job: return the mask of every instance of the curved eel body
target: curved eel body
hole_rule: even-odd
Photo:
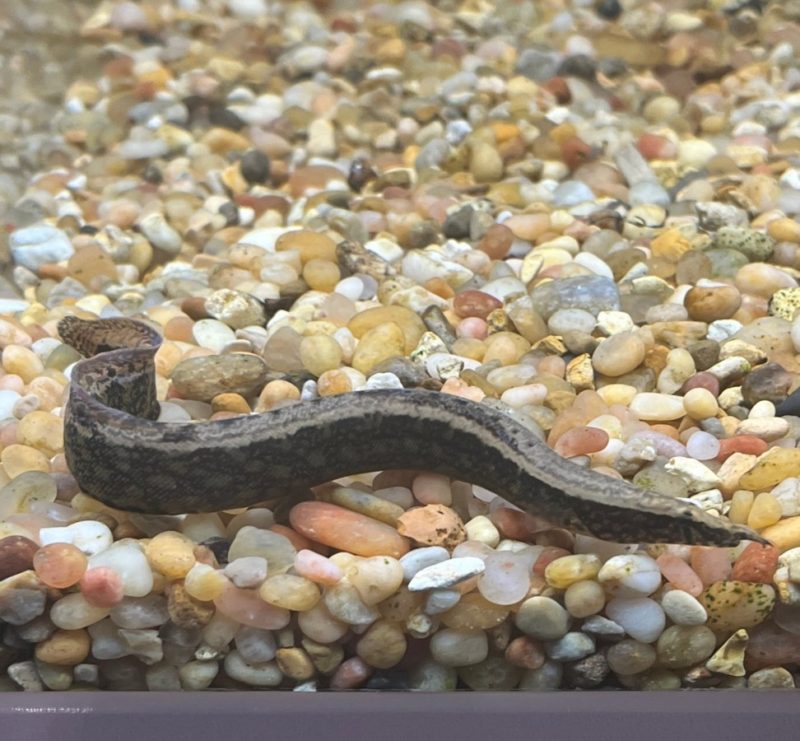
[[[639,489],[626,482],[601,475],[564,459],[511,417],[488,406],[446,394],[413,390],[364,391],[295,404],[268,412],[202,423],[160,423],[155,392],[154,357],[162,338],[147,325],[129,318],[87,321],[68,316],[59,323],[61,338],[89,358],[74,366],[65,417],[65,453],[70,468],[83,491],[109,505],[122,510],[164,514],[219,511],[298,493],[341,476],[387,469],[428,469],[487,488],[528,512],[575,531],[618,542],[661,542],[734,546],[742,539],[766,542],[751,530],[708,514],[687,502]]]

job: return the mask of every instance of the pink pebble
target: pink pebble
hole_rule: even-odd
[[[422,504],[442,504],[446,506],[450,505],[452,501],[452,495],[450,479],[440,474],[424,472],[418,475],[414,478],[411,488],[415,498]]]
[[[0,377],[0,390],[9,390],[21,393],[25,386],[23,379],[19,376],[15,374],[8,374]]]
[[[571,457],[590,454],[604,449],[610,440],[606,431],[596,428],[583,426],[570,429],[559,438],[554,448],[559,454],[565,457]]]
[[[213,601],[219,612],[240,623],[253,627],[269,630],[277,630],[283,628],[289,623],[290,614],[288,610],[271,605],[263,601],[254,590],[237,588],[232,583],[228,583],[223,589],[222,593]]]
[[[373,669],[361,659],[357,657],[353,657],[340,664],[330,681],[330,689],[335,690],[341,690],[354,689],[358,687],[368,680],[373,671]]]
[[[465,338],[482,340],[486,338],[488,334],[488,326],[485,320],[478,317],[469,317],[460,321],[456,328],[456,335],[460,338]]]
[[[695,597],[699,596],[703,590],[703,583],[695,571],[682,559],[674,554],[664,553],[656,559],[658,565],[664,578],[674,587],[690,594]]]
[[[690,563],[692,568],[699,577],[705,587],[718,581],[726,580],[730,578],[732,567],[728,550],[722,548],[698,546],[692,548]]]
[[[17,431],[18,421],[15,419],[8,419],[0,423],[0,449],[17,443]]]
[[[109,608],[119,603],[123,598],[123,582],[121,576],[111,568],[105,567],[98,567],[86,570],[79,582],[79,589],[88,603],[96,607]]]
[[[298,575],[303,576],[316,583],[326,586],[332,586],[338,583],[343,577],[343,573],[339,567],[327,558],[311,550],[304,549],[297,552],[294,564],[294,569]]]

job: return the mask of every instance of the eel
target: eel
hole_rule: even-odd
[[[574,531],[617,542],[677,543],[734,546],[741,540],[768,542],[750,529],[715,516],[686,501],[647,491],[580,466],[557,454],[527,428],[494,407],[434,391],[402,389],[362,391],[297,403],[263,413],[205,422],[158,423],[154,356],[162,341],[158,332],[143,322],[126,318],[87,320],[68,315],[57,326],[62,339],[87,358],[74,365],[64,415],[66,460],[82,491],[120,510],[157,514],[173,514],[221,511],[306,492],[309,488],[343,476],[387,469],[429,470],[484,487],[527,512]]]

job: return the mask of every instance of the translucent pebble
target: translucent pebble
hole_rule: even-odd
[[[88,603],[96,607],[111,608],[123,600],[123,585],[122,578],[113,570],[107,567],[98,567],[87,570],[81,578],[79,584],[81,592]]]
[[[676,555],[668,553],[664,553],[658,557],[657,562],[663,576],[675,589],[684,591],[694,597],[698,596],[702,593],[703,587],[703,583],[698,575],[691,567],[688,563]]]
[[[267,577],[268,569],[267,561],[263,557],[257,556],[244,556],[230,561],[223,570],[223,574],[236,586],[240,588],[255,588],[261,585]]]
[[[341,569],[334,563],[327,558],[313,551],[306,549],[302,549],[297,552],[294,564],[294,569],[296,573],[318,584],[325,586],[331,586],[337,583],[344,575]]]
[[[430,646],[431,657],[440,664],[454,667],[467,666],[482,661],[487,657],[489,648],[487,636],[482,630],[459,630],[446,628],[439,631],[432,636]]]
[[[123,591],[126,597],[142,597],[150,593],[154,584],[153,573],[145,555],[138,543],[131,540],[123,540],[114,544],[109,548],[90,557],[89,568],[95,568],[103,566],[113,569],[121,576],[123,583]]]
[[[195,599],[202,601],[212,601],[221,594],[226,585],[227,580],[221,571],[207,564],[196,562],[185,576],[184,585],[188,594]]]
[[[238,631],[242,628],[241,624],[218,611],[202,629],[201,635],[202,643],[195,652],[195,656],[200,659],[214,658],[226,650]]]
[[[402,584],[404,577],[403,565],[397,559],[387,556],[377,556],[368,558],[358,558],[344,571],[349,581],[358,592],[365,605],[375,605],[392,595]]]
[[[452,495],[449,478],[439,474],[424,472],[416,476],[412,483],[412,491],[416,499],[422,504],[441,504],[449,506],[452,501]]]
[[[546,566],[544,573],[545,578],[549,586],[558,589],[566,589],[574,583],[595,578],[600,570],[602,564],[599,558],[593,554],[577,554],[555,559]]]
[[[324,603],[331,615],[338,620],[349,625],[370,625],[379,615],[378,611],[371,606],[365,604],[358,591],[346,577],[334,586],[327,589],[323,597]]]
[[[462,597],[461,592],[457,589],[436,589],[429,592],[424,604],[424,610],[426,614],[431,615],[440,614],[449,610],[457,604]]]
[[[81,593],[73,593],[65,596],[54,603],[49,613],[51,621],[58,627],[67,630],[75,630],[89,626],[108,616],[110,608],[97,607],[90,604]]]
[[[427,567],[447,560],[450,555],[445,547],[439,546],[429,546],[411,550],[399,559],[400,564],[402,567],[405,581],[410,581],[417,572]]]
[[[119,627],[106,618],[89,626],[88,632],[92,640],[91,654],[93,658],[100,660],[112,660],[127,656],[130,652],[129,646],[120,634]]]
[[[40,580],[48,586],[61,589],[76,585],[86,570],[88,561],[86,555],[74,545],[67,543],[52,543],[39,549],[33,556],[33,567]]]
[[[274,515],[270,509],[256,507],[247,510],[236,515],[228,522],[225,532],[225,536],[229,539],[233,540],[240,530],[246,526],[251,526],[258,529],[267,530],[275,524],[275,520]]]
[[[747,525],[754,529],[759,530],[774,524],[780,520],[782,515],[782,506],[776,497],[772,494],[768,492],[763,492],[756,495],[749,513],[747,521]]]
[[[256,556],[266,559],[269,574],[273,575],[286,572],[294,563],[296,555],[296,549],[289,539],[278,533],[252,526],[246,525],[237,532],[230,546],[228,556],[230,561],[247,556]]]
[[[0,461],[6,474],[12,479],[29,471],[40,471],[46,473],[50,471],[50,465],[48,457],[43,453],[29,446],[18,444],[11,444],[4,448],[0,454]]]
[[[271,630],[276,630],[284,627],[289,623],[290,615],[288,610],[271,605],[263,601],[255,591],[240,589],[231,584],[227,584],[220,594],[214,600],[214,604],[221,613],[245,625]]]
[[[488,556],[485,562],[485,570],[478,578],[478,592],[491,603],[498,605],[510,605],[518,603],[527,595],[530,588],[533,559],[530,553],[525,551],[516,552],[504,551],[496,551]]]
[[[109,616],[115,625],[121,628],[137,630],[157,627],[167,622],[169,618],[166,598],[159,594],[150,594],[143,597],[125,597],[111,609]]]
[[[200,543],[214,537],[225,537],[225,528],[218,514],[214,513],[202,513],[200,514],[190,514],[185,516],[180,526],[181,533],[191,540],[195,543]]]
[[[226,673],[230,678],[250,686],[263,687],[273,687],[279,685],[283,679],[283,675],[278,666],[275,662],[268,662],[255,665],[248,664],[238,651],[234,650],[227,654],[224,661],[224,668]]]
[[[309,638],[320,643],[329,644],[342,638],[348,631],[350,626],[346,623],[335,618],[328,609],[324,602],[320,601],[317,605],[305,612],[300,613],[297,618],[300,630]]]
[[[274,634],[270,631],[248,626],[243,626],[236,632],[235,643],[236,648],[247,662],[255,664],[273,660],[276,655],[277,645]]]
[[[219,665],[214,661],[191,661],[177,668],[182,690],[197,691],[207,689],[216,677],[219,671]]]
[[[31,511],[31,507],[38,502],[53,503],[57,496],[57,486],[53,478],[47,473],[39,471],[29,471],[19,475],[0,489],[0,520],[4,520],[14,513]]]
[[[694,546],[691,551],[690,566],[700,579],[704,586],[728,579],[732,568],[730,553],[728,549],[711,547]]]
[[[659,604],[653,600],[645,597],[616,597],[609,601],[606,607],[606,615],[625,629],[626,633],[631,637],[642,642],[649,643],[656,640],[663,630],[665,625],[665,613]]]
[[[719,454],[720,448],[720,441],[715,437],[709,433],[703,431],[699,431],[692,434],[686,444],[686,449],[689,456],[701,461],[712,460]]]
[[[302,576],[290,574],[279,574],[270,577],[265,580],[258,590],[259,597],[266,602],[277,607],[300,612],[310,609],[320,600],[320,591],[316,584]]]
[[[71,543],[86,555],[91,557],[109,548],[113,542],[113,535],[107,525],[101,522],[92,520],[84,520],[65,527],[47,528],[42,528],[39,533],[40,541],[44,546],[53,543]]]
[[[564,605],[571,616],[578,618],[584,618],[599,613],[604,607],[606,600],[605,591],[599,582],[592,580],[574,582],[568,586],[564,594]]]

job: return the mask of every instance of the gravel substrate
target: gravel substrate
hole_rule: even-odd
[[[0,164],[14,164],[8,142],[35,142],[36,156],[17,155],[36,175],[0,178],[0,212],[12,286],[0,299],[0,690],[388,689],[676,689],[682,687],[796,687],[800,652],[800,298],[800,2],[601,0],[281,3],[264,0],[151,0],[76,5],[81,65],[102,71],[69,81],[49,132],[25,138],[33,116],[0,114]],[[141,318],[166,338],[156,357],[162,421],[179,423],[261,413],[318,397],[388,388],[427,388],[507,410],[566,458],[753,528],[774,544],[718,548],[662,544],[620,545],[577,535],[524,514],[486,490],[423,471],[383,471],[332,482],[294,506],[265,501],[245,510],[175,516],[131,514],[107,507],[79,490],[63,456],[63,406],[77,352],[60,341],[55,325],[66,316]],[[11,95],[35,97],[35,77],[21,77]]]

